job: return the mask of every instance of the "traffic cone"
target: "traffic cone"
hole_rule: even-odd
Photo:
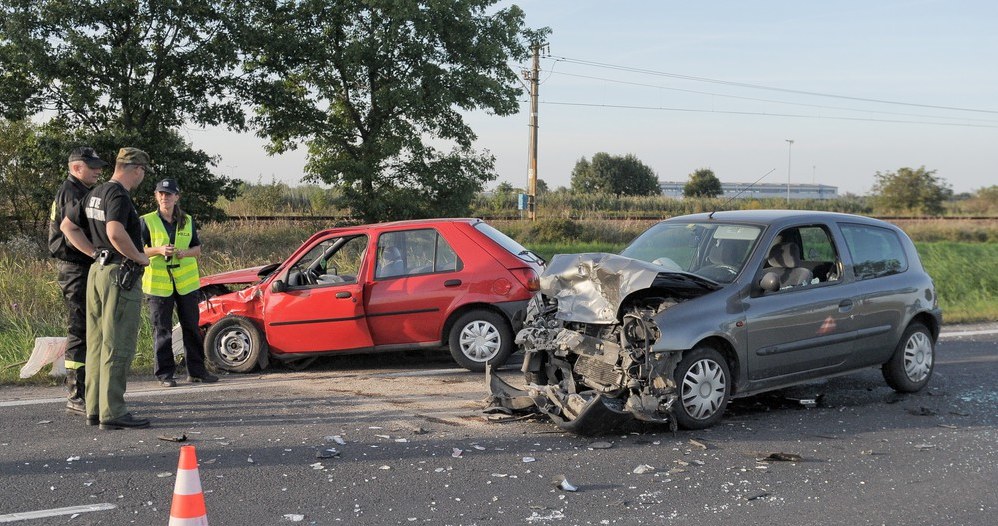
[[[198,465],[195,452],[195,447],[191,445],[181,446],[177,475],[170,516],[169,526],[207,526],[206,509],[198,471]]]

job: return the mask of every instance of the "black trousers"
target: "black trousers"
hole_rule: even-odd
[[[189,375],[199,376],[205,373],[203,341],[198,328],[199,322],[198,300],[200,295],[196,290],[183,296],[175,292],[169,297],[147,296],[153,331],[155,354],[155,375],[161,380],[174,377],[176,366],[173,352],[172,329],[173,310],[175,305],[180,323],[185,351],[185,358]]]
[[[86,330],[86,287],[90,264],[82,264],[59,260],[58,265],[58,282],[63,294],[67,311],[67,342],[65,354],[66,368],[73,370],[83,368],[86,360],[87,347]]]

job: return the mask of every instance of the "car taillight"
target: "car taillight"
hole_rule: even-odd
[[[531,292],[536,292],[540,290],[540,283],[538,274],[532,268],[515,268],[510,271],[526,289]]]

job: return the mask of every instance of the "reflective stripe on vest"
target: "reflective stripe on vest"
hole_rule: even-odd
[[[167,261],[162,255],[150,256],[150,264],[143,274],[142,283],[143,292],[150,295],[164,297],[171,296],[174,291],[174,286],[178,294],[184,295],[198,289],[200,277],[196,258],[188,257],[179,259],[175,257]],[[170,243],[169,235],[158,213],[154,212],[142,216],[149,230],[151,246],[156,247],[166,245]],[[177,229],[174,242],[175,251],[188,250],[192,237],[192,221],[188,220],[184,226]]]

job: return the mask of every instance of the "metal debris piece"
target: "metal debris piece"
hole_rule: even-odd
[[[302,514],[286,514],[282,516],[286,520],[292,522],[299,522],[303,520],[305,516]]]
[[[801,456],[797,454],[789,453],[778,452],[774,452],[760,459],[761,460],[779,461],[792,462],[800,462],[803,460]]]
[[[324,469],[324,465],[320,462],[315,462],[317,463],[310,464],[310,467],[315,470],[320,470]]]
[[[578,491],[578,487],[572,484],[568,481],[564,475],[558,475],[552,479],[552,483],[561,490],[569,492],[574,492]]]
[[[40,425],[49,424],[53,422],[50,420],[42,420],[38,422],[35,424]]]
[[[761,491],[750,494],[746,494],[743,498],[747,501],[753,501],[768,496],[770,492],[764,491]]]
[[[378,468],[381,470],[390,470],[391,468],[391,467],[387,465],[383,465]]]
[[[158,479],[159,478],[167,478],[173,476],[173,473],[171,472],[161,472],[157,474]]]
[[[924,443],[922,444],[915,445],[915,448],[919,450],[924,450],[933,449],[937,447],[937,446],[933,444]]]
[[[334,442],[339,445],[345,445],[346,443],[344,439],[339,435],[334,435],[330,436],[327,436],[323,439],[327,442]]]
[[[69,462],[80,460],[81,457],[79,456],[69,456],[66,461]]]
[[[696,439],[689,439],[689,444],[695,447],[705,450],[709,449],[709,447],[707,443]]]
[[[329,447],[331,448],[321,448],[316,451],[316,458],[321,459],[335,458],[340,456],[340,452],[335,448]]]
[[[643,464],[636,467],[631,473],[637,474],[641,474],[654,473],[656,469],[652,466],[645,464]]]
[[[167,435],[159,435],[156,437],[160,440],[171,442],[185,442],[189,439],[186,434],[176,435]]]
[[[613,447],[613,444],[610,442],[606,442],[600,441],[602,442],[595,442],[588,444],[588,448],[593,450],[598,449],[609,449]]]
[[[463,452],[463,450],[459,448],[453,448],[452,451],[452,457],[455,458],[462,458]]]
[[[523,463],[528,463],[535,462],[536,460],[534,457],[526,456],[521,458]]]

